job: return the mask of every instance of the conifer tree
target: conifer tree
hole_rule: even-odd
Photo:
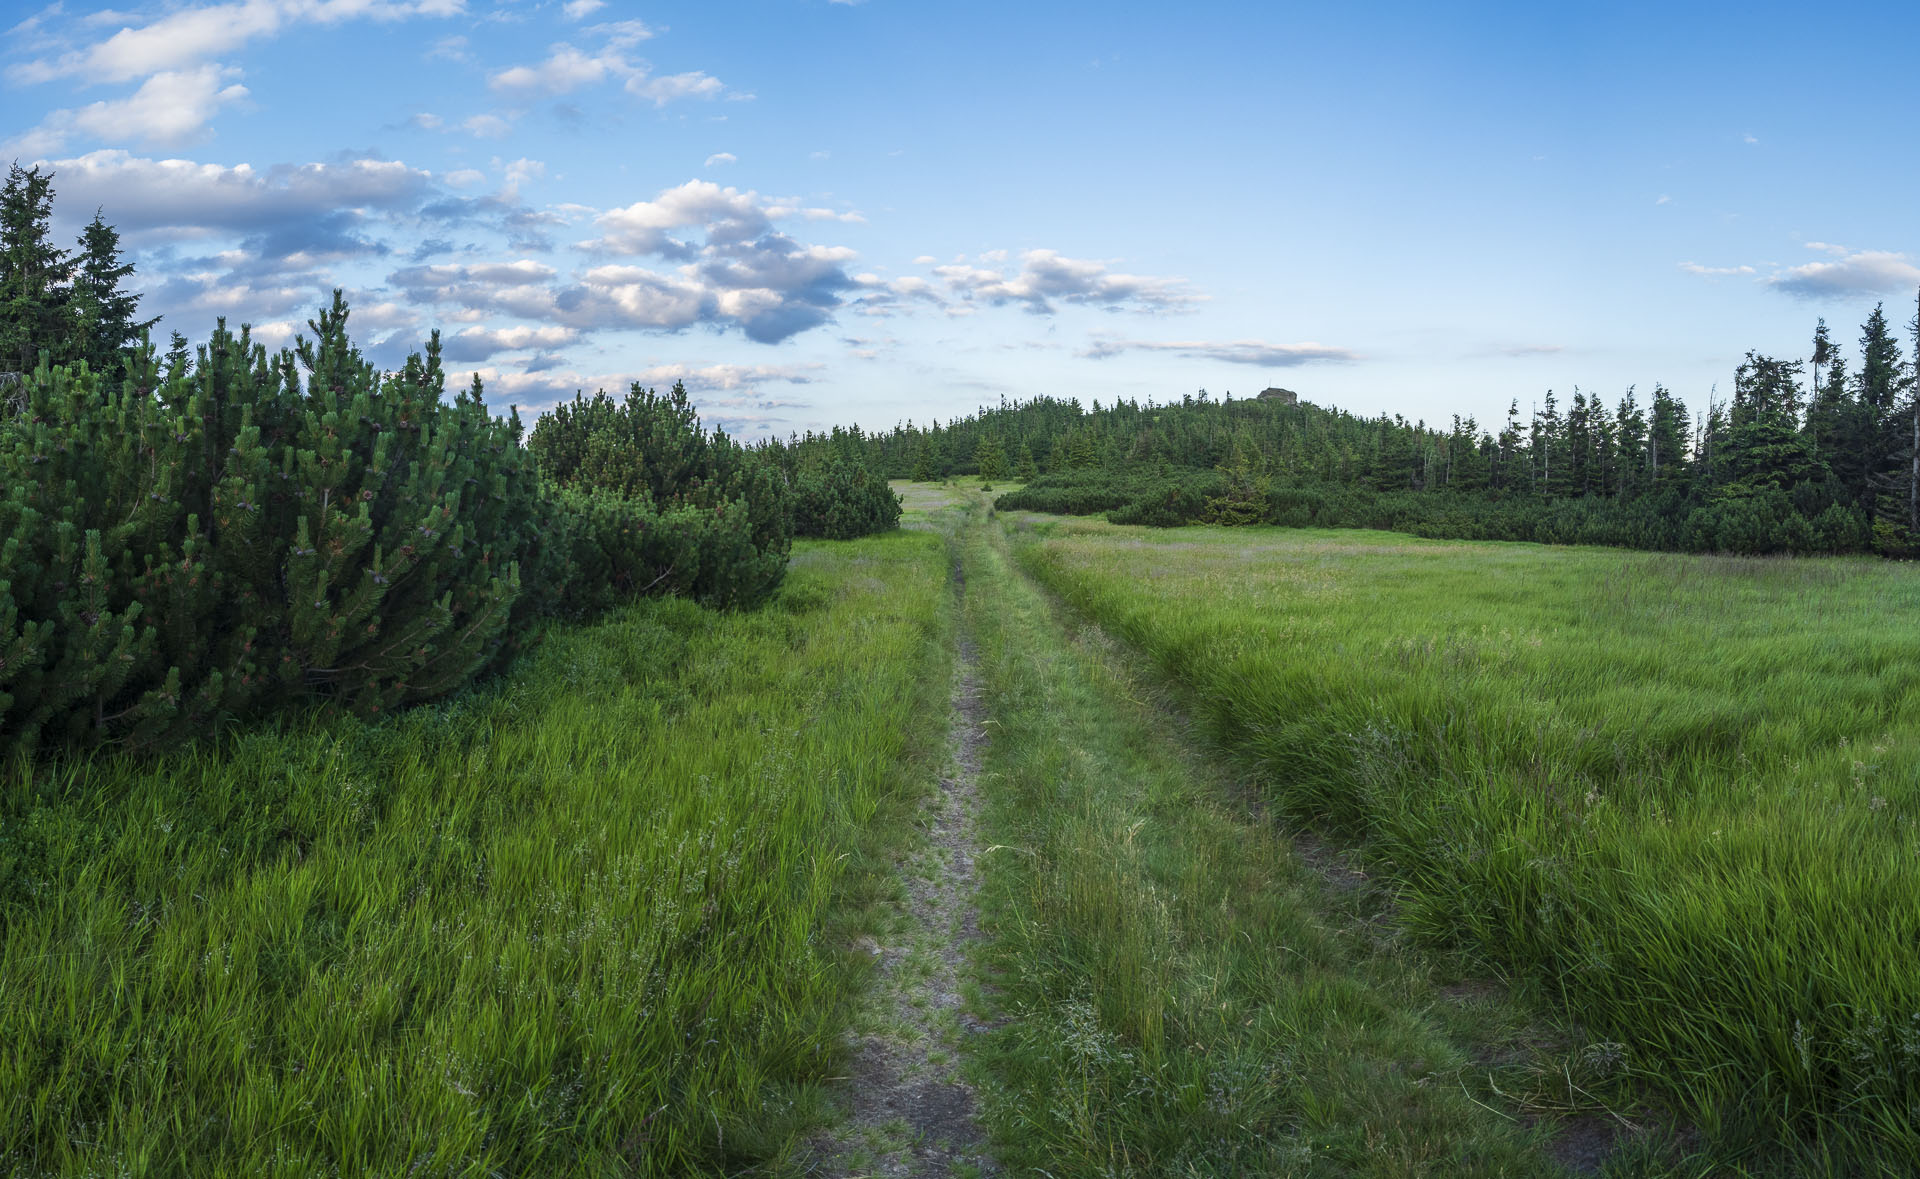
[[[1030,481],[1038,476],[1038,467],[1030,447],[1024,437],[1016,448],[1014,456],[1014,476],[1023,481]]]
[[[1008,461],[1004,445],[997,433],[986,433],[977,443],[975,453],[975,463],[979,474],[984,480],[1002,477],[1007,473]]]
[[[1686,472],[1688,439],[1692,429],[1687,408],[1662,385],[1656,384],[1650,406],[1648,425],[1646,469],[1648,488],[1669,486],[1678,483]]]
[[[72,342],[67,352],[70,359],[85,360],[94,370],[118,379],[126,372],[125,352],[159,321],[155,318],[142,321],[135,319],[141,296],[122,287],[134,273],[134,265],[121,259],[118,233],[104,221],[98,209],[79,239],[80,250],[74,261],[71,292]]]
[[[0,190],[0,371],[32,372],[39,352],[48,351],[56,363],[62,362],[69,335],[67,304],[73,259],[51,241],[52,175],[35,168],[23,170],[16,161],[11,167],[4,188]]]

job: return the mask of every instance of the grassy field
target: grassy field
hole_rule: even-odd
[[[793,570],[774,604],[754,614],[720,614],[671,600],[635,606],[603,624],[561,633],[507,682],[379,726],[348,722],[252,732],[224,747],[142,764],[110,760],[8,771],[0,799],[0,1172],[21,1175],[603,1175],[711,1173],[775,1161],[825,1108],[820,1095],[861,970],[840,950],[892,810],[925,784],[943,737],[950,593],[944,547],[936,535],[907,531],[861,542],[797,545]]]
[[[1024,517],[1013,523],[1022,563],[1075,607],[1151,656],[1225,744],[1248,757],[1276,805],[1358,845],[1398,884],[1400,919],[1412,930],[1470,949],[1586,1025],[1629,1073],[1666,1097],[1724,1158],[1769,1171],[1906,1175],[1920,1154],[1920,904],[1920,578],[1910,566],[1857,560],[1720,559],[1527,546],[1430,542],[1382,533],[1196,529],[1162,532]]]
[[[1538,1028],[1515,1018],[1513,1007],[1451,991],[1433,963],[1378,921],[1377,899],[1365,887],[1329,888],[1220,768],[1191,746],[1126,654],[1092,633],[1069,634],[1042,593],[1013,568],[997,528],[964,532],[965,628],[976,642],[992,735],[983,772],[988,795],[985,912],[988,1009],[1002,1024],[976,1055],[1000,1159],[1018,1173],[1058,1176],[1555,1176],[1549,1119],[1534,1119],[1495,1089],[1546,1099]]]

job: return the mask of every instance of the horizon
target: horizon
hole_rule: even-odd
[[[1900,51],[1920,30],[1920,13],[1873,4],[1808,18],[1782,5],[1612,8],[1605,16],[1490,5],[1464,17],[1395,4],[1327,13],[1223,3],[1182,11],[993,4],[940,12],[888,0],[791,0],[727,12],[683,3],[469,3],[464,0],[239,0],[123,10],[54,3],[9,29],[6,154],[54,171],[56,236],[68,244],[97,206],[122,233],[146,314],[197,341],[223,313],[273,347],[290,340],[336,285],[348,291],[356,337],[373,361],[391,368],[441,328],[453,383],[479,370],[492,404],[534,414],[575,393],[684,379],[704,419],[748,440],[846,424],[877,432],[1036,397],[1167,402],[1284,387],[1319,405],[1440,425],[1457,412],[1496,432],[1508,405],[1668,386],[1697,414],[1747,351],[1803,358],[1821,316],[1848,353],[1876,302],[1903,326],[1920,274],[1907,198],[1916,174],[1878,118],[1916,97]]]

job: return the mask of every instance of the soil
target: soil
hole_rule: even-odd
[[[960,1071],[960,1041],[982,1027],[964,1011],[961,985],[969,944],[980,936],[975,902],[979,753],[984,742],[986,711],[980,700],[973,645],[961,639],[953,684],[949,768],[921,818],[928,831],[918,853],[900,869],[905,892],[899,918],[883,945],[876,941],[863,947],[879,960],[870,1016],[851,1044],[851,1073],[845,1089],[851,1112],[843,1127],[815,1147],[813,1173],[838,1177],[932,1177],[997,1173],[976,1118],[976,1095]]]

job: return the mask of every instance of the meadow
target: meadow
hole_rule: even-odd
[[[782,589],[758,612],[716,612],[679,599],[639,602],[593,625],[562,628],[504,679],[381,723],[307,716],[145,761],[105,755],[15,764],[0,779],[0,1172],[21,1175],[290,1175],[693,1174],[777,1165],[801,1132],[828,1116],[822,1095],[864,967],[840,948],[888,860],[906,800],[924,789],[943,736],[950,592],[942,541],[922,531],[856,541],[799,543]]]
[[[1244,761],[1277,811],[1362,851],[1371,870],[1394,882],[1396,921],[1432,943],[1464,948],[1491,971],[1584,1027],[1608,1070],[1626,1076],[1716,1156],[1765,1173],[1904,1174],[1920,1154],[1920,788],[1920,580],[1908,565],[1863,560],[1694,557],[1516,544],[1437,542],[1384,533],[1260,528],[1156,530],[1016,515],[1010,525],[1020,563],[1082,614],[1146,654],[1212,736]]]

